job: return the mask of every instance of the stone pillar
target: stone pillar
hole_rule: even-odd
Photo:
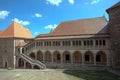
[[[106,62],[107,66],[110,66],[109,59],[109,55],[107,54],[106,53],[107,63]]]
[[[53,58],[54,60],[53,54],[51,52],[52,63],[54,63]]]
[[[26,67],[26,61],[24,61],[24,70]]]
[[[36,46],[37,42],[33,42],[35,43],[35,49],[37,46],[37,44]]]
[[[63,54],[61,52],[61,64],[63,64]]]
[[[73,54],[71,52],[70,56],[71,64],[73,64]]]
[[[35,52],[35,60],[37,60],[37,52]]]
[[[43,63],[45,63],[45,54],[43,52]]]
[[[71,39],[70,42],[70,46],[73,46],[72,41]]]
[[[82,65],[84,65],[84,61],[85,63],[84,59],[85,60],[84,58],[84,54],[82,54]]]
[[[96,54],[94,54],[94,65],[96,65]]]

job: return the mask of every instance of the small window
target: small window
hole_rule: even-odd
[[[89,61],[90,60],[90,56],[89,55],[85,55],[85,61]]]
[[[89,45],[89,40],[87,40],[87,45]]]
[[[100,39],[99,41],[99,45],[102,45],[102,41]]]
[[[100,62],[101,60],[100,56],[101,57],[100,55],[96,55],[96,62]]]
[[[66,61],[69,61],[70,59],[70,55],[68,53],[66,56]]]
[[[84,41],[84,45],[86,46],[86,41]]]
[[[74,47],[75,45],[75,41],[72,41],[73,45]]]
[[[105,40],[103,40],[103,46],[107,45],[106,44]]]
[[[57,54],[57,60],[60,60],[60,54]]]
[[[90,41],[90,45],[93,45],[93,41],[91,39]]]
[[[98,40],[96,40],[96,44],[98,47]]]

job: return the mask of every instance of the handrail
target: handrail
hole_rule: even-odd
[[[34,60],[26,55],[25,54],[21,54],[22,57],[31,63],[32,61],[32,64],[37,64],[43,69],[47,68],[45,67],[47,66],[39,61],[35,60]]]

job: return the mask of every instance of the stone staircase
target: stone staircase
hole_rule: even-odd
[[[21,53],[20,56],[24,59],[30,63],[34,65],[36,65],[40,67],[40,69],[46,69],[46,65],[41,62],[37,60],[34,60],[25,54]]]

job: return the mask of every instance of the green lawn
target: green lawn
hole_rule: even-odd
[[[115,75],[111,73],[106,72],[102,72],[88,71],[82,71],[78,70],[77,72],[77,70],[73,71],[65,70],[66,71],[60,70],[22,70],[18,69],[20,70],[0,70],[0,80],[120,80],[120,76]]]

